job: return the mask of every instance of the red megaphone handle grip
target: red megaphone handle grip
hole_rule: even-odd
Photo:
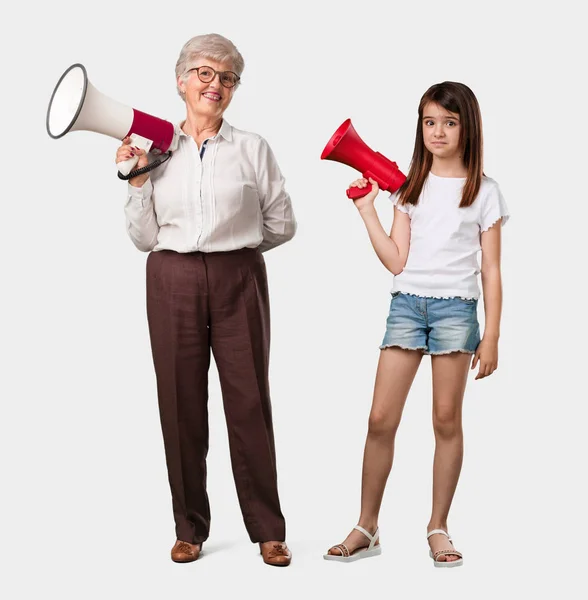
[[[347,189],[347,194],[348,198],[354,200],[366,196],[372,189],[372,184],[368,184],[366,187],[362,188],[356,187],[352,187]]]

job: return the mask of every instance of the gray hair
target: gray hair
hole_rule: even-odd
[[[196,36],[192,38],[183,46],[175,67],[176,81],[180,76],[184,82],[187,78],[186,73],[193,63],[200,58],[207,58],[218,62],[229,63],[234,71],[240,76],[244,69],[244,60],[241,54],[233,43],[228,39],[218,34],[213,33]],[[185,101],[185,95],[178,86],[178,92],[181,98]]]

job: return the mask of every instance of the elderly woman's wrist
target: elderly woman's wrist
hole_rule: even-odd
[[[149,176],[150,175],[146,174],[145,175],[141,175],[130,179],[129,184],[134,187],[140,188],[149,180]]]

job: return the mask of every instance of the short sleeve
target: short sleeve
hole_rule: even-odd
[[[398,191],[390,194],[390,199],[393,204],[399,211],[409,215],[409,217],[412,217],[412,214],[415,207],[411,204],[399,204],[399,195]]]
[[[479,223],[481,232],[484,232],[491,228],[498,220],[502,219],[502,226],[504,226],[510,217],[508,208],[498,185],[495,182],[484,197],[481,210]]]

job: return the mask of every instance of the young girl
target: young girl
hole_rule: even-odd
[[[436,444],[433,475],[433,507],[426,533],[435,567],[453,567],[463,564],[462,555],[453,546],[447,527],[447,519],[461,469],[463,451],[462,404],[470,362],[472,369],[480,365],[475,380],[490,376],[497,368],[502,292],[500,264],[501,226],[508,220],[508,211],[497,183],[483,174],[481,117],[478,103],[472,91],[463,83],[445,82],[432,86],[421,98],[414,151],[406,183],[391,198],[394,205],[394,219],[390,235],[383,229],[373,204],[379,190],[376,182],[370,179],[373,189],[365,196],[355,201],[375,251],[384,266],[395,275],[386,332],[382,342],[363,461],[361,511],[358,524],[341,544],[332,547],[323,558],[347,562],[380,554],[378,516],[387,479],[393,462],[394,442],[405,401],[423,355],[431,354],[433,389],[433,422]],[[485,330],[481,342],[477,317],[479,290],[477,276],[480,271],[484,296]],[[358,179],[349,186],[367,187],[367,179]],[[477,259],[479,249],[482,253],[480,270]]]

